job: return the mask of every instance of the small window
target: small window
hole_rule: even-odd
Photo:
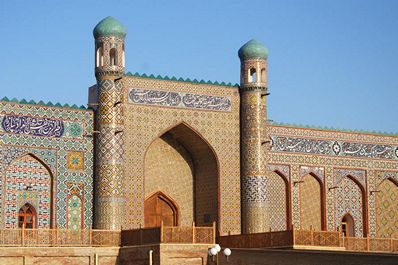
[[[266,73],[265,68],[262,68],[261,71],[261,78],[260,82],[265,83],[266,81]]]
[[[104,66],[103,65],[103,49],[102,44],[98,46],[96,54],[96,67]]]
[[[248,81],[252,83],[256,83],[257,81],[256,69],[255,68],[251,68],[249,71]]]
[[[125,47],[123,43],[122,46],[122,67],[125,67]]]
[[[112,48],[110,51],[110,66],[114,66],[117,65],[117,55],[116,48]]]

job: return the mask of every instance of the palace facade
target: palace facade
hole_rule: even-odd
[[[158,226],[162,223],[169,226],[210,226],[216,221],[218,235],[287,230],[291,228],[333,231],[339,230],[350,236],[387,238],[398,237],[398,134],[387,134],[294,126],[267,121],[267,97],[269,93],[267,67],[268,50],[260,43],[253,39],[241,47],[238,54],[241,62],[240,84],[232,84],[130,73],[125,70],[125,44],[126,28],[112,17],[107,17],[94,28],[96,84],[89,88],[89,108],[4,98],[0,103],[0,167],[1,229],[28,228],[106,229],[116,230]]]

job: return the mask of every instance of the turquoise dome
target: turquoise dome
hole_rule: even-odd
[[[268,55],[268,49],[260,42],[254,39],[252,39],[241,47],[238,52],[238,55],[241,60],[254,59],[267,59]]]
[[[127,33],[127,31],[125,27],[118,21],[114,18],[110,16],[108,16],[99,22],[95,27],[93,31],[94,38],[100,37],[103,36],[115,36],[124,39]]]

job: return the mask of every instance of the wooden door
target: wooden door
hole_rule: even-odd
[[[36,227],[36,212],[33,206],[29,204],[26,204],[20,208],[18,215],[18,220],[19,220],[18,224],[19,228],[26,228],[31,229]]]
[[[159,227],[163,220],[163,225],[168,226],[177,226],[177,209],[170,199],[169,199],[164,195],[160,193],[156,193],[156,194],[152,196],[145,201],[144,211],[145,221],[145,227]]]

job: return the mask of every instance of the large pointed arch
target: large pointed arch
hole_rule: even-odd
[[[4,174],[3,183],[7,183],[2,190],[5,195],[4,204],[5,205],[4,220],[5,228],[16,228],[18,215],[17,211],[27,203],[36,209],[37,213],[37,223],[36,227],[41,228],[49,228],[53,226],[54,214],[53,191],[54,184],[53,175],[49,166],[44,161],[34,154],[30,153],[26,153],[14,159],[7,167]]]
[[[397,210],[398,192],[398,183],[395,179],[391,178],[387,178],[380,182],[377,188],[376,198],[376,236],[380,238],[394,238],[398,237],[398,214]]]
[[[219,222],[219,162],[213,148],[203,136],[191,126],[184,122],[180,122],[166,129],[155,138],[148,147],[145,153],[144,164],[144,183],[145,197],[154,192],[160,190],[174,199],[180,208],[179,224],[184,225],[190,225],[193,221],[198,225],[204,226],[209,225],[214,221]]]
[[[283,173],[278,170],[274,170],[269,177],[269,183],[270,215],[270,225],[272,231],[281,231],[290,229],[291,224],[290,197],[290,185],[288,179]]]
[[[321,178],[312,172],[302,176],[302,177],[299,183],[300,203],[300,224],[302,229],[307,229],[312,228],[316,230],[325,230],[325,192],[323,183]]]

